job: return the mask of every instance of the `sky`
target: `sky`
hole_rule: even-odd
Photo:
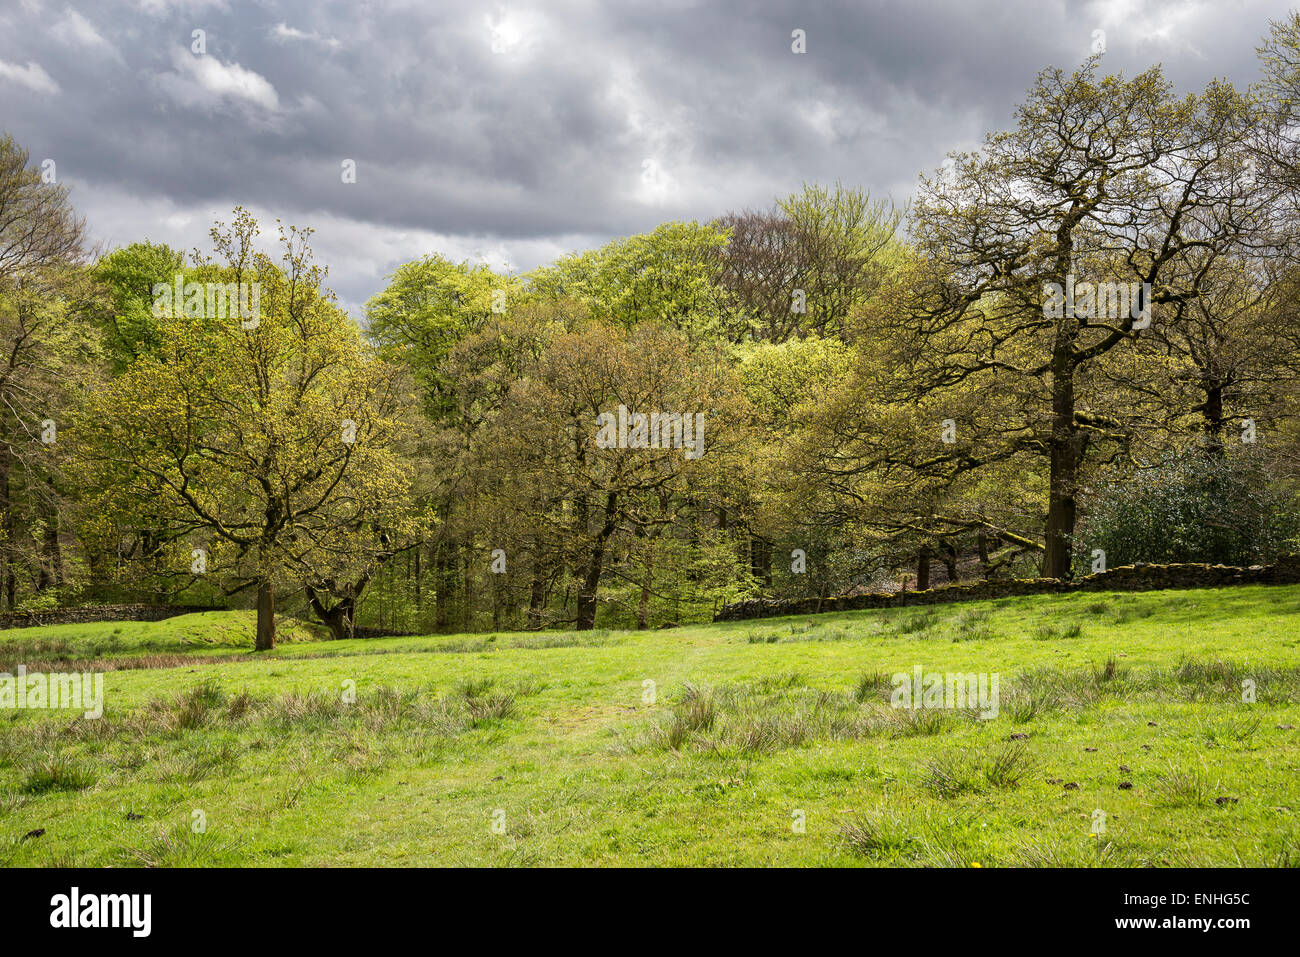
[[[730,210],[764,209],[807,182],[860,186],[902,205],[949,151],[977,148],[985,133],[1010,126],[1014,108],[1043,67],[1075,68],[1104,42],[1103,68],[1131,75],[1159,62],[1180,92],[1198,90],[1215,77],[1245,86],[1258,79],[1257,48],[1271,21],[1289,13],[1285,1],[937,0],[746,2],[509,3],[234,0],[0,0],[0,130],[12,134],[38,164],[49,158],[102,249],[145,239],[208,252],[208,228],[239,204],[256,213],[269,240],[276,220],[316,229],[312,244],[342,304],[356,315],[398,265],[431,253],[517,271],[673,220],[707,220]]]

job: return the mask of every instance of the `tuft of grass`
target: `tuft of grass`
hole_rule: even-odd
[[[839,831],[842,839],[852,852],[870,859],[879,859],[888,857],[907,848],[911,840],[899,819],[885,811],[863,813],[855,818],[841,823]]]
[[[1008,790],[1017,788],[1024,776],[1032,771],[1037,765],[1021,742],[1008,742],[990,755],[976,755],[969,752],[948,752],[928,762],[921,780],[921,788],[933,797],[948,799],[969,793],[978,793],[989,789]]]
[[[931,708],[897,708],[890,710],[893,726],[893,737],[933,736],[944,732],[950,725],[949,715],[943,710]]]
[[[677,713],[681,716],[686,728],[692,732],[709,730],[713,727],[715,720],[715,711],[714,698],[711,692],[691,687],[685,696]]]
[[[509,692],[494,692],[482,697],[470,697],[465,699],[465,705],[470,717],[471,726],[480,727],[486,724],[512,717],[516,712],[516,699],[514,694]]]
[[[890,676],[880,671],[876,671],[868,673],[863,673],[859,678],[854,690],[854,699],[860,703],[865,703],[870,700],[883,696],[887,697],[892,688],[892,681]]]
[[[186,730],[203,727],[226,702],[226,695],[217,682],[208,680],[185,692],[180,693],[175,700],[173,708],[177,729]]]
[[[1059,706],[1059,696],[1050,688],[1030,686],[1026,688],[1015,688],[1004,708],[1014,724],[1021,725],[1029,723]]]
[[[1115,657],[1111,655],[1106,660],[1102,666],[1092,666],[1092,677],[1094,685],[1101,685],[1125,678],[1129,669],[1120,667]]]
[[[38,795],[53,792],[66,792],[86,790],[94,785],[97,780],[95,773],[84,765],[60,755],[53,755],[47,757],[28,770],[22,788],[23,792],[30,795]]]
[[[495,679],[491,677],[470,677],[462,680],[456,687],[456,693],[464,699],[479,698],[483,697],[489,693],[495,685]]]
[[[806,683],[805,675],[796,671],[788,671],[774,675],[762,676],[754,682],[753,689],[760,694],[768,694],[802,686]]]
[[[1209,785],[1204,776],[1197,769],[1180,767],[1170,762],[1167,771],[1157,777],[1152,784],[1152,792],[1157,803],[1166,806],[1198,806],[1208,803]]]
[[[935,626],[940,621],[940,613],[932,609],[919,614],[910,616],[899,622],[897,628],[898,634],[916,634],[926,632]]]
[[[283,727],[291,727],[296,725],[325,726],[338,720],[345,714],[348,707],[339,695],[317,690],[306,692],[289,692],[268,704],[265,711],[270,721]]]
[[[926,763],[920,787],[931,796],[942,799],[949,799],[965,793],[971,793],[981,790],[981,779],[967,756],[956,753],[946,753]]]
[[[255,705],[255,700],[252,694],[246,689],[231,697],[227,705],[226,718],[231,721],[238,721],[251,713]]]
[[[674,706],[666,721],[658,723],[652,728],[651,737],[654,742],[667,750],[680,751],[694,736],[711,730],[714,726],[717,715],[713,690],[688,683],[684,685],[680,699]]]
[[[218,863],[226,856],[238,851],[240,842],[224,840],[208,833],[196,834],[189,827],[180,826],[156,834],[140,847],[132,849],[127,852],[131,862],[144,867],[192,867]]]
[[[1076,621],[1068,624],[1063,624],[1058,626],[1047,624],[1039,626],[1032,636],[1037,640],[1047,640],[1072,639],[1081,637],[1083,633],[1083,624]]]
[[[1239,666],[1220,660],[1202,662],[1183,658],[1173,670],[1173,678],[1180,683],[1209,685],[1222,684],[1232,687],[1236,685],[1243,671]]]
[[[1018,788],[1022,777],[1034,770],[1036,763],[1022,742],[1009,742],[1003,746],[989,758],[984,768],[985,779],[992,788],[1003,790]]]

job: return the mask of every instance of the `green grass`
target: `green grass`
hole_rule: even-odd
[[[136,665],[104,673],[106,715],[90,722],[67,712],[0,710],[0,863],[8,865],[541,865],[1270,866],[1300,863],[1300,587],[1251,587],[1219,590],[1050,596],[639,632],[521,633],[328,642],[315,629],[284,623],[294,640],[265,655],[251,653],[251,619],[242,613],[212,613],[157,623],[64,626],[0,632],[3,666],[55,658],[41,643],[60,642],[63,666]],[[929,671],[998,672],[999,717],[984,721],[970,711],[891,708],[892,675],[919,664]],[[1256,702],[1243,703],[1241,684],[1254,681]]]
[[[215,611],[188,614],[157,622],[111,622],[70,624],[24,628],[0,629],[0,670],[11,670],[17,665],[73,666],[87,661],[148,663],[152,657],[230,655],[253,650],[255,634],[255,611]],[[280,623],[278,640],[287,645],[328,639],[328,629],[321,625],[286,619]]]

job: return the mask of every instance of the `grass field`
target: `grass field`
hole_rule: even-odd
[[[1077,594],[637,632],[523,633],[330,642],[316,628],[283,622],[285,642],[274,653],[254,655],[248,613],[206,613],[158,623],[61,626],[0,632],[0,671],[41,662],[52,670],[104,669],[106,711],[98,721],[68,711],[0,710],[0,863],[7,865],[550,865],[1267,866],[1300,864],[1300,586],[1137,594]],[[999,674],[999,716],[983,721],[969,710],[910,710],[890,707],[891,674],[927,670]],[[1254,682],[1255,702],[1242,701],[1244,680]]]

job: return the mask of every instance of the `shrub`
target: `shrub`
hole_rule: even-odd
[[[1090,570],[1092,549],[1103,549],[1109,568],[1136,562],[1245,565],[1269,563],[1296,546],[1300,536],[1300,516],[1294,488],[1274,477],[1260,452],[1234,452],[1224,456],[1192,453],[1150,469],[1136,470],[1090,491],[1084,498],[1084,516],[1077,539],[1079,570]]]

